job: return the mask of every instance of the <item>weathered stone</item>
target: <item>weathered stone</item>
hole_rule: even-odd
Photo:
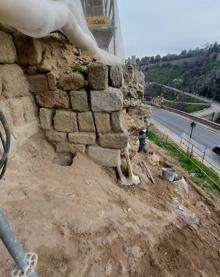
[[[39,72],[42,73],[47,73],[51,71],[52,70],[52,66],[49,64],[47,60],[45,60],[39,65],[38,69],[39,67]]]
[[[48,130],[52,129],[53,125],[53,122],[54,110],[51,109],[41,108],[39,113],[40,123],[42,129]]]
[[[92,111],[97,112],[111,112],[118,111],[122,110],[123,106],[123,96],[122,92],[118,89],[114,88],[108,88],[107,90],[101,91],[91,91],[91,101]]]
[[[50,72],[50,73],[47,74],[47,79],[49,90],[52,91],[56,90],[56,78],[54,74]]]
[[[0,32],[0,63],[15,63],[16,59],[16,50],[13,41],[12,36],[1,31]]]
[[[107,89],[108,85],[108,68],[106,65],[102,64],[95,63],[91,63],[88,67],[88,79],[89,87],[94,90],[103,90]]]
[[[89,146],[87,152],[89,157],[93,160],[99,164],[103,166],[110,167],[116,167],[121,164],[120,159],[120,150],[116,150],[103,148],[95,146]]]
[[[67,137],[67,134],[65,133],[52,130],[50,130],[46,132],[46,136],[49,141],[55,142],[59,142],[66,141]]]
[[[66,91],[75,90],[73,91],[78,90],[84,87],[84,82],[85,80],[83,75],[79,73],[74,73],[70,74],[66,74],[61,77],[59,81],[59,86],[64,90]]]
[[[78,118],[79,130],[82,132],[94,132],[96,131],[94,121],[93,116],[91,112],[86,112],[84,113],[80,113],[78,114]]]
[[[17,34],[14,38],[15,44],[17,50],[18,58],[18,62],[23,65],[39,65],[42,59],[42,47],[40,41],[27,36],[21,34]]]
[[[48,90],[48,86],[47,79],[45,75],[37,74],[39,75],[28,76],[27,78],[29,82],[30,86],[30,91],[35,94],[38,94],[44,92]]]
[[[71,153],[75,154],[79,152],[84,153],[85,153],[85,145],[79,144],[73,144],[66,142],[60,142],[57,144],[56,151],[59,153]]]
[[[31,97],[22,97],[23,109],[25,122],[31,122],[37,119],[37,106],[35,100],[33,96],[29,96]]]
[[[111,132],[111,125],[110,118],[110,114],[106,113],[94,113],[95,122],[96,128],[98,133],[107,133]]]
[[[72,112],[68,111],[61,110],[57,110],[55,114],[54,121],[54,126],[57,131],[64,132],[76,132],[78,131],[77,120],[76,114]]]
[[[108,134],[100,135],[99,138],[99,144],[103,147],[111,148],[116,149],[122,149],[126,147],[128,143],[128,135],[124,133],[120,133],[118,134]]]
[[[10,109],[11,115],[13,119],[13,124],[14,126],[18,126],[24,124],[24,110],[22,98],[9,98],[7,102]]]
[[[2,95],[6,97],[7,98],[23,96],[27,96],[30,95],[29,90],[29,85],[22,70],[18,65],[14,64],[15,65],[0,65],[0,78],[2,85]]]
[[[28,66],[26,70],[26,73],[29,75],[34,75],[38,73],[38,71],[37,66]]]
[[[125,127],[124,119],[123,116],[122,112],[114,112],[112,113],[111,114],[111,122],[113,131],[116,133],[124,132],[126,128]]]
[[[88,100],[88,96],[86,91],[73,91],[71,92],[70,93],[70,97],[71,105],[73,110],[76,111],[82,112],[89,111],[90,107],[89,106]]]
[[[2,79],[0,77],[0,97],[2,93],[2,88],[3,84],[2,83]]]
[[[94,145],[96,142],[96,135],[97,134],[93,133],[84,132],[86,133],[79,132],[81,133],[70,133],[68,134],[69,140],[71,143],[87,145]]]
[[[68,109],[70,105],[69,101],[69,97],[67,92],[57,90],[55,91],[47,91],[38,95],[36,95],[36,99],[39,106],[49,108],[59,108]]]
[[[113,65],[111,66],[110,67],[110,83],[112,87],[114,87],[118,88],[122,87],[123,83],[123,71],[122,66],[118,65]]]

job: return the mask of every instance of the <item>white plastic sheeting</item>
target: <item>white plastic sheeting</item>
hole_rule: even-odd
[[[0,22],[7,25],[15,28],[25,34],[35,38],[40,38],[46,36],[52,31],[61,30],[74,45],[89,52],[89,54],[93,55],[108,64],[120,62],[115,56],[111,55],[99,48],[93,36],[87,26],[80,0],[0,0]]]

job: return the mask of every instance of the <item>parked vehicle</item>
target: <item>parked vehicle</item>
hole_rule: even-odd
[[[220,155],[220,146],[215,146],[212,150],[215,154]]]

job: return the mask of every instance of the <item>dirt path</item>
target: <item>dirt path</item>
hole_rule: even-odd
[[[195,277],[200,276],[215,277],[220,276],[220,211],[194,190],[193,186],[189,186],[189,194],[182,194],[175,186],[160,179],[161,165],[151,166],[146,157],[141,154],[135,156],[135,172],[141,176],[141,185],[137,187],[123,188],[118,185],[113,171],[108,171],[100,167],[85,157],[80,155],[75,158],[72,167],[62,167],[53,163],[54,153],[43,140],[37,139],[31,142],[11,160],[6,178],[1,185],[0,198],[1,207],[7,214],[26,250],[38,252],[39,257],[38,272],[40,277],[97,277],[110,276],[114,277],[125,276],[142,277],[148,276],[157,277],[186,276]],[[11,261],[5,249],[0,244],[0,276],[5,277],[9,276]],[[156,185],[151,184],[137,163],[144,159],[147,163],[155,176]],[[156,146],[152,145],[153,151],[160,153],[162,161],[167,158],[166,154]],[[52,162],[46,161],[44,157],[50,158]],[[177,168],[182,175],[181,169]]]

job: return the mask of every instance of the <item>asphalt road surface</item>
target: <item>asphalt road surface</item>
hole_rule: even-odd
[[[165,110],[152,107],[152,119],[155,124],[160,123],[158,124],[170,131],[169,134],[173,134],[181,138],[183,134],[190,135],[191,128],[190,125],[192,121],[188,119],[171,112]],[[195,142],[202,146],[210,148],[207,154],[207,158],[209,162],[213,162],[216,167],[219,171],[220,167],[220,156],[216,155],[211,151],[215,146],[220,145],[220,132],[211,128],[196,122],[196,126],[193,132],[193,136],[192,137]]]

